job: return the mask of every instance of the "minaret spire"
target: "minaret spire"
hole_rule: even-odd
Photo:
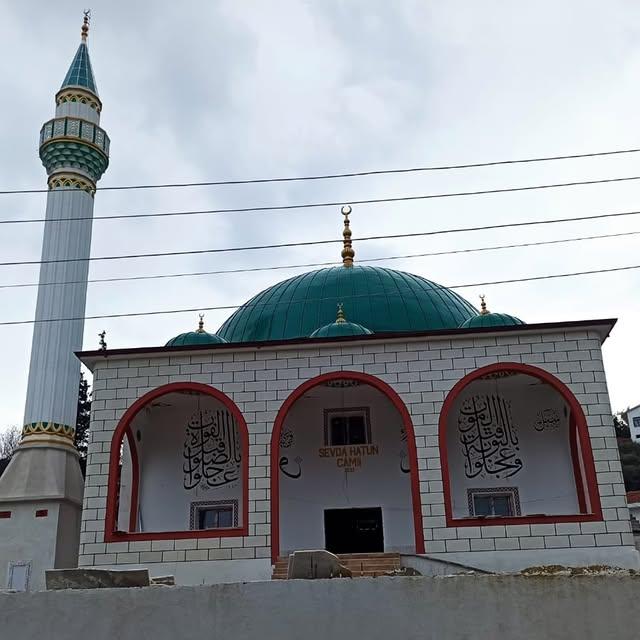
[[[90,20],[91,16],[91,9],[83,11],[83,15],[84,13],[83,24],[81,30],[81,39],[83,43],[86,43],[89,31]]]
[[[83,482],[74,442],[80,378],[80,364],[74,353],[82,348],[95,191],[97,183],[108,166],[109,140],[107,133],[99,126],[102,105],[98,96],[86,42],[89,25],[89,13],[85,11],[82,29],[82,40],[60,90],[56,95],[55,117],[44,124],[41,130],[39,154],[47,173],[48,188],[39,282],[46,285],[38,288],[22,439],[9,465],[0,479],[0,507],[9,501],[15,508],[31,513],[35,505],[43,505],[51,521],[47,527],[38,529],[25,538],[22,556],[52,560],[34,560],[32,571],[34,587],[44,587],[44,570],[72,565],[77,557],[80,515],[83,495]],[[0,534],[0,566],[7,567],[6,553],[17,553],[3,547]]]
[[[353,266],[355,253],[352,247],[350,223],[349,216],[352,211],[351,205],[346,205],[342,207],[341,212],[344,216],[343,247],[341,254],[343,261],[343,266],[349,268]]]

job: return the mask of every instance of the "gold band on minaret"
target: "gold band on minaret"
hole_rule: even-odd
[[[351,239],[352,233],[350,227],[349,215],[352,211],[351,206],[346,205],[342,207],[341,212],[344,217],[343,244],[344,246],[341,254],[343,261],[343,266],[348,268],[353,266],[355,253],[352,247],[352,243]]]
[[[88,36],[90,19],[91,15],[91,10],[84,10],[83,24],[81,30],[81,36],[82,42],[86,42]]]

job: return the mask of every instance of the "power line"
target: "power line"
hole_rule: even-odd
[[[225,247],[209,249],[177,251],[101,256],[94,256],[86,258],[64,258],[39,261],[18,261],[0,262],[0,266],[13,266],[51,264],[90,261],[105,261],[174,256],[209,254],[286,248],[341,243],[342,239],[325,239],[320,240],[233,247]],[[638,215],[640,211],[628,211],[577,217],[530,221],[438,230],[422,232],[368,236],[353,239],[353,242],[358,242],[432,236],[445,234],[537,225],[551,224],[596,219]]]
[[[274,306],[278,304],[289,304],[288,300],[279,302],[247,303],[243,304],[174,309],[166,310],[85,316],[36,320],[8,321],[0,322],[0,326],[22,325],[39,323],[79,321],[131,317],[166,315],[184,313],[193,313],[205,311],[234,310],[240,307],[259,306]],[[640,269],[640,265],[627,266],[557,274],[550,274],[538,276],[461,284],[449,286],[434,285],[434,289],[455,289],[525,282],[590,275]],[[349,295],[349,299],[365,297],[371,298],[383,295],[387,297],[392,296],[402,296],[401,293],[370,293]],[[333,298],[324,298],[308,299],[304,302],[322,302]]]
[[[640,149],[632,149],[541,157],[520,159],[444,165],[432,165],[397,169],[379,170],[298,176],[226,180],[200,182],[166,183],[128,185],[98,187],[97,190],[106,191],[171,188],[199,187],[208,186],[224,186],[254,184],[325,180],[358,177],[425,172],[487,167],[502,165],[509,165],[608,156],[635,153],[640,152]],[[49,189],[16,189],[0,191],[0,195],[19,194],[46,193]]]
[[[210,215],[233,213],[248,213],[286,211],[327,207],[340,207],[347,201],[352,205],[362,205],[416,201],[432,199],[485,195],[569,187],[622,182],[640,180],[640,176],[622,177],[548,184],[469,191],[430,194],[367,199],[304,203],[287,205],[274,205],[247,207],[184,211],[138,213],[139,214],[120,214],[104,216],[85,216],[74,218],[0,219],[0,224],[11,224],[57,222],[73,223],[86,220],[109,220],[155,218],[183,216]]]
[[[370,263],[395,260],[445,256],[457,254],[542,246],[629,236],[640,235],[640,231],[630,231],[610,234],[606,234],[522,243],[449,250],[423,253],[388,256],[358,260],[358,263]],[[87,283],[107,283],[142,280],[166,279],[184,277],[243,273],[317,267],[336,266],[336,261],[256,267],[193,272],[186,272],[171,274],[160,274],[141,276],[129,276],[95,279],[89,279]],[[36,287],[41,286],[58,286],[76,284],[83,284],[85,280],[74,280],[76,281],[17,283],[0,285],[0,289]]]

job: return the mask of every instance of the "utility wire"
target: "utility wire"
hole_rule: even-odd
[[[211,215],[217,214],[286,211],[327,207],[339,207],[347,202],[352,205],[362,205],[416,201],[432,199],[495,194],[570,187],[588,185],[625,182],[640,180],[640,176],[622,177],[548,184],[469,191],[440,193],[411,196],[402,196],[382,198],[305,203],[286,205],[276,205],[185,211],[159,212],[153,212],[133,214],[120,214],[104,216],[83,216],[75,218],[0,219],[0,224],[17,224],[28,223],[61,222],[73,223],[86,220],[109,220],[155,218],[182,216]]]
[[[250,303],[204,307],[187,308],[152,311],[109,314],[36,320],[6,321],[0,322],[0,326],[6,326],[56,322],[66,322],[131,317],[150,316],[200,312],[204,311],[233,310],[243,307],[268,306],[275,306],[279,304],[289,304],[288,300],[272,302]],[[435,290],[457,289],[534,281],[590,275],[640,269],[640,265],[626,266],[557,274],[550,274],[538,276],[469,283],[447,286],[432,284]],[[349,296],[349,300],[363,297],[370,298],[381,296],[401,297],[402,293],[384,293],[353,294]],[[304,302],[321,302],[334,299],[326,297],[325,298],[307,299]]]
[[[321,180],[383,175],[412,173],[486,167],[492,166],[521,164],[616,155],[638,153],[640,149],[632,149],[541,157],[521,159],[445,165],[434,165],[406,168],[383,170],[376,170],[302,176],[225,180],[201,182],[143,184],[99,187],[96,190],[105,191],[144,189],[177,188],[211,186],[220,186],[288,182]],[[46,193],[49,189],[16,189],[0,191],[0,195],[17,194]]]
[[[162,252],[100,256],[94,256],[86,258],[63,258],[47,260],[17,261],[0,262],[0,267],[5,266],[36,265],[91,261],[104,261],[134,259],[141,259],[155,257],[194,255],[248,251],[297,247],[329,244],[342,243],[343,239],[323,239],[325,240],[305,241],[259,245],[252,245],[236,247],[225,247],[209,249]],[[368,236],[353,239],[353,242],[358,242],[432,236],[445,234],[537,225],[551,224],[596,219],[636,215],[640,214],[640,210],[634,211],[622,212],[546,220],[539,220],[500,224],[438,230],[422,232]]]
[[[141,280],[168,279],[173,278],[269,271],[330,266],[336,266],[336,261],[324,262],[230,269],[169,274],[158,274],[142,276],[129,276],[69,281],[37,283],[39,282],[26,283],[0,284],[0,289],[20,288],[46,286],[57,286],[88,283],[108,283]],[[559,239],[553,240],[469,248],[403,255],[387,256],[358,260],[358,263],[372,263],[385,261],[431,257],[468,253],[543,246],[576,242],[640,235],[640,231],[625,232]]]

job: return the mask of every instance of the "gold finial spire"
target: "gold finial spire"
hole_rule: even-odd
[[[98,334],[99,339],[100,337],[99,346],[101,351],[105,351],[107,350],[106,335],[106,330],[103,330],[102,332]]]
[[[483,294],[479,296],[481,301],[481,308],[480,315],[486,315],[490,313],[487,307],[485,300],[485,295]]]
[[[198,326],[197,333],[204,333],[204,314],[202,313],[200,314],[199,315],[199,321]]]
[[[349,215],[352,211],[351,206],[347,205],[342,207],[341,212],[344,217],[343,241],[344,247],[341,253],[344,267],[352,267],[353,265],[355,253],[352,247],[351,237],[352,233],[350,227]]]
[[[91,9],[83,11],[83,15],[84,13],[83,24],[81,30],[81,36],[82,42],[86,42],[88,36],[90,19],[91,17]]]
[[[338,324],[346,323],[346,319],[343,308],[343,304],[342,303],[338,303],[337,308],[337,315],[335,323]]]

